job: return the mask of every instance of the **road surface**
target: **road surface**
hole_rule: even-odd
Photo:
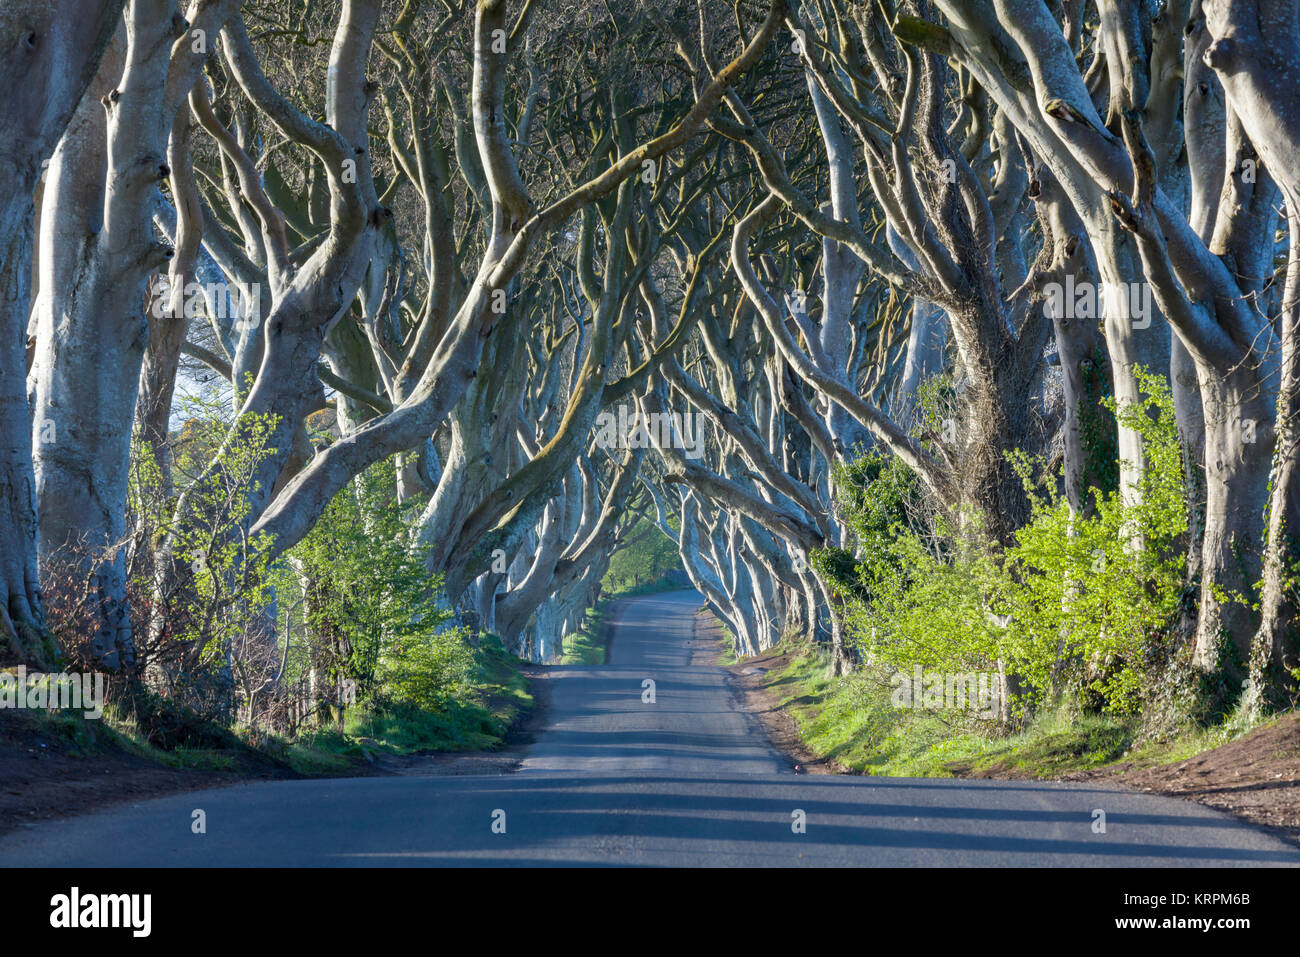
[[[53,866],[644,865],[693,866],[874,865],[983,866],[1268,866],[1300,863],[1300,850],[1213,810],[1178,800],[1093,786],[1021,782],[794,775],[729,693],[722,670],[699,663],[702,642],[693,637],[697,593],[684,592],[632,599],[619,608],[610,666],[555,668],[549,721],[515,773],[471,776],[406,776],[260,782],[170,796],[59,822],[47,822],[0,838],[0,864]],[[194,810],[205,812],[206,834],[192,833]],[[1105,811],[1105,833],[1093,832],[1096,810]]]

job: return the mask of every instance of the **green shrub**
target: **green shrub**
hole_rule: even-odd
[[[1015,545],[1001,551],[982,530],[979,515],[961,514],[954,523],[939,514],[925,515],[918,480],[900,461],[874,452],[838,473],[841,513],[856,538],[856,564],[848,574],[843,550],[828,550],[813,557],[815,565],[843,598],[852,642],[868,670],[882,681],[918,665],[925,670],[957,673],[1001,671],[1016,678],[1015,710],[1023,712],[1072,688],[1104,710],[1117,713],[1135,712],[1155,681],[1148,664],[1177,608],[1183,583],[1187,512],[1181,454],[1170,391],[1164,380],[1137,370],[1145,400],[1139,407],[1112,408],[1120,422],[1142,434],[1148,467],[1134,477],[1138,505],[1127,504],[1119,491],[1094,490],[1097,506],[1091,516],[1072,515],[1053,475],[1037,484],[1032,476],[1043,467],[1019,452],[1011,456],[1033,504],[1030,522],[1017,532]]]

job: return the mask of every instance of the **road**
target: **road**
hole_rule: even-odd
[[[514,774],[463,776],[426,775],[261,782],[175,795],[20,830],[0,840],[0,864],[53,866],[646,865],[688,866],[876,865],[969,866],[1260,866],[1300,864],[1300,850],[1210,809],[1178,800],[1082,784],[795,775],[729,693],[723,670],[705,665],[692,620],[700,596],[684,592],[638,598],[621,605],[609,666],[555,668],[548,722]],[[205,814],[206,834],[192,833],[193,812]],[[1095,809],[1105,811],[1105,833],[1093,832]]]

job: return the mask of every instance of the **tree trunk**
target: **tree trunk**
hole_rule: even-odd
[[[26,386],[26,348],[31,272],[33,195],[41,172],[96,71],[112,33],[120,23],[123,0],[11,0],[0,7],[0,83],[6,92],[0,111],[0,267],[0,642],[9,644],[13,653],[45,668],[52,664],[53,648],[46,633],[38,574],[34,468],[32,461],[32,425]]]

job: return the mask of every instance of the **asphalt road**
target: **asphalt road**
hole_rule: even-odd
[[[632,599],[619,606],[612,624],[615,633],[607,666],[564,669],[554,682],[547,728],[524,760],[521,771],[533,774],[558,772],[729,775],[777,774],[792,770],[789,762],[773,751],[756,720],[740,711],[725,683],[726,671],[698,663],[716,658],[716,645],[706,648],[704,639],[694,638],[695,609],[702,603],[698,592],[690,591]]]
[[[699,664],[692,620],[699,596],[692,592],[638,598],[622,606],[610,666],[555,669],[549,722],[515,774],[469,776],[406,776],[264,782],[177,795],[20,830],[0,840],[0,865],[76,866],[659,865],[692,866],[854,865],[1253,866],[1300,864],[1300,850],[1195,803],[1087,785],[794,775],[732,698],[721,670]],[[191,832],[194,810],[205,812],[206,834]],[[1105,812],[1105,833],[1092,829],[1097,809]],[[654,701],[649,700],[644,680],[654,680]]]

